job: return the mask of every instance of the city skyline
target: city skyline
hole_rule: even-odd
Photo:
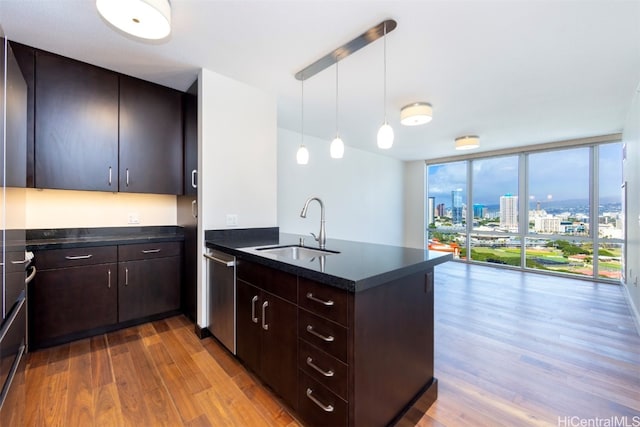
[[[540,201],[544,205],[551,202],[555,204],[567,200],[589,200],[588,185],[589,164],[588,147],[584,147],[565,150],[529,154],[529,169],[536,172],[529,175],[529,192],[530,202]],[[518,195],[518,155],[473,160],[474,204],[495,205],[501,195],[507,194]],[[451,195],[452,190],[462,190],[462,200],[466,205],[467,162],[463,161],[428,166],[428,197],[435,197],[435,204],[444,203],[448,208],[452,208]],[[609,172],[600,175],[600,199],[609,202],[620,200],[621,170],[621,143],[601,145],[599,160],[599,170]]]

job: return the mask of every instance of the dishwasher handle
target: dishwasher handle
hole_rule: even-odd
[[[223,264],[228,267],[232,267],[235,266],[235,261],[233,260],[230,261],[224,260],[221,259],[208,254],[203,254],[205,258],[206,258],[215,262],[217,262]]]

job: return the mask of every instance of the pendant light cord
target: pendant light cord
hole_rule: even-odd
[[[339,106],[338,97],[339,92],[338,89],[339,80],[338,77],[338,67],[339,61],[337,61],[336,64],[336,139],[338,136],[339,125],[338,118],[338,104]]]
[[[387,118],[386,114],[387,110],[386,106],[387,102],[387,63],[386,58],[387,54],[386,39],[386,23],[385,21],[384,26],[383,42],[384,44],[384,58],[383,62],[384,66],[384,120],[386,124],[387,122]]]
[[[305,144],[304,143],[304,80],[301,80],[301,145]]]

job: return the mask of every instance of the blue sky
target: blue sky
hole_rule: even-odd
[[[587,199],[589,195],[589,149],[585,147],[529,154],[529,192],[533,201],[540,200],[543,206],[546,200],[558,201],[576,199]],[[474,160],[473,167],[474,203],[489,204],[499,204],[499,197],[507,193],[518,194],[518,155]],[[466,161],[428,167],[429,196],[436,196],[436,204],[443,203],[447,206],[451,206],[451,190],[461,188],[466,198]],[[622,176],[621,143],[600,146],[600,198],[619,198]]]

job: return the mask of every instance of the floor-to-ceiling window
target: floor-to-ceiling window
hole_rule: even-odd
[[[462,161],[428,164],[427,183],[427,232],[430,249],[450,251],[459,259],[610,280],[619,280],[621,272],[621,256],[624,245],[621,220],[621,142],[604,143],[564,148],[525,151],[521,153],[487,157],[476,156]]]

